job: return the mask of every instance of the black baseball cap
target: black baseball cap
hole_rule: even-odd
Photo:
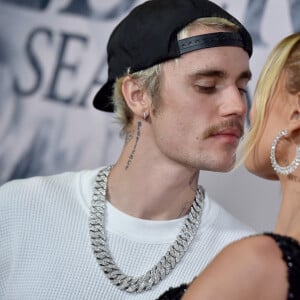
[[[150,0],[136,7],[119,23],[110,36],[107,47],[108,77],[107,81],[100,89],[94,97],[93,104],[96,109],[108,112],[113,112],[114,108],[112,100],[113,86],[116,79],[124,75],[129,68],[131,73],[146,69],[152,66],[165,61],[176,58],[187,52],[205,48],[230,45],[242,47],[248,54],[250,58],[252,54],[252,40],[250,34],[242,24],[234,17],[218,5],[208,0]],[[206,17],[218,17],[226,19],[235,24],[239,27],[238,32],[220,32],[196,36],[178,41],[177,36],[178,32],[188,24],[196,19]]]

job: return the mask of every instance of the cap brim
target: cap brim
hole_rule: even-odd
[[[105,83],[96,94],[93,100],[93,105],[96,109],[107,112],[114,112],[114,108],[113,103],[111,98],[112,96],[112,92],[113,84],[110,82]]]

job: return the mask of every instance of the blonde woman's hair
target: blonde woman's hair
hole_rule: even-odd
[[[158,64],[146,69],[137,72],[131,73],[129,68],[124,75],[116,80],[113,89],[113,99],[115,115],[116,120],[122,125],[121,136],[126,134],[128,126],[132,123],[133,117],[133,113],[127,105],[122,92],[122,84],[125,76],[129,76],[139,82],[141,86],[148,94],[152,99],[152,106],[157,109],[159,106],[161,79],[161,69],[162,64]],[[199,18],[189,24],[180,31],[177,36],[178,40],[189,37],[191,30],[200,26],[212,28],[221,31],[230,31],[235,32],[239,30],[239,27],[235,24],[223,18],[211,17],[206,18]]]
[[[300,35],[298,32],[297,34],[293,34],[285,38],[280,42],[277,45],[272,51],[268,57],[263,67],[258,80],[254,94],[254,100],[253,105],[255,105],[255,121],[244,142],[242,148],[242,155],[240,165],[254,148],[260,139],[261,128],[263,128],[267,105],[269,100],[274,94],[279,78],[283,71],[287,73],[285,87],[289,93],[297,93],[300,89]]]

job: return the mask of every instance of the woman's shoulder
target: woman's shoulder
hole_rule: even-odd
[[[227,295],[223,299],[266,300],[285,300],[288,289],[288,283],[286,274],[287,270],[285,262],[282,259],[282,253],[275,240],[264,234],[249,237],[233,243],[224,248],[216,258],[200,276],[196,281],[196,285],[198,284],[199,288],[193,286],[193,293],[198,292],[208,297],[215,297],[219,292],[223,295]],[[183,298],[185,299],[194,299],[193,298]]]

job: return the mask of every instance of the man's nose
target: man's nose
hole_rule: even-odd
[[[228,116],[235,115],[244,118],[246,114],[247,107],[246,100],[246,94],[237,87],[235,86],[231,86],[227,88],[225,93],[224,96],[225,97],[221,107],[221,112],[223,116]]]

